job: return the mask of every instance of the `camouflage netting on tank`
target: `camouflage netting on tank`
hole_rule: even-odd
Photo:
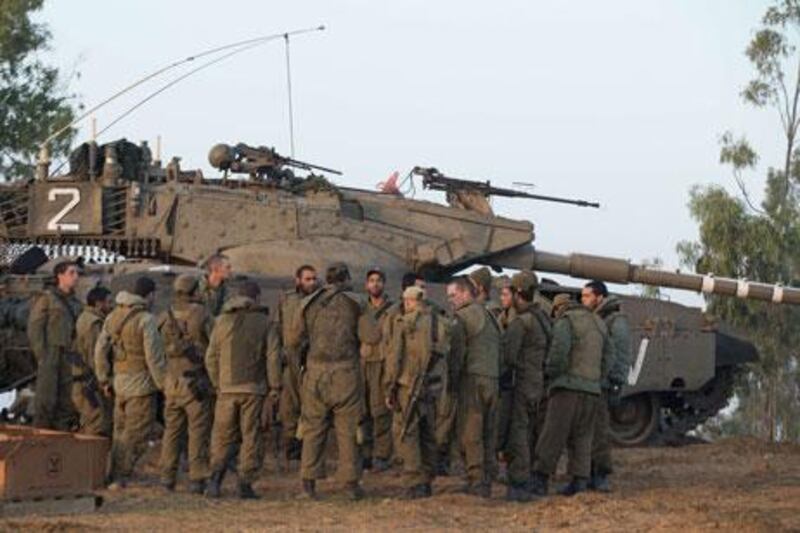
[[[339,193],[338,188],[332,183],[322,176],[312,174],[304,179],[300,179],[291,184],[290,191],[297,194],[302,194],[308,192],[315,192],[326,191]]]
[[[143,162],[143,151],[137,145],[123,138],[118,140],[98,146],[95,156],[94,166],[96,175],[102,174],[105,157],[106,148],[110,146],[115,147],[118,161],[122,168],[122,179],[133,181],[138,178]],[[77,179],[88,180],[90,167],[90,143],[83,143],[72,151],[69,158],[70,174]]]

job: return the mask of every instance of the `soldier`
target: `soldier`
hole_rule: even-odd
[[[620,302],[617,297],[609,294],[606,285],[601,281],[592,281],[583,287],[581,297],[582,303],[596,314],[605,322],[614,351],[614,355],[607,378],[601,384],[601,393],[594,431],[592,450],[592,473],[588,488],[602,492],[610,492],[608,477],[613,471],[609,431],[609,407],[618,404],[621,392],[631,365],[631,347],[630,326],[628,318],[621,310]]]
[[[232,267],[228,257],[221,254],[214,254],[206,262],[206,274],[200,281],[199,294],[212,317],[216,317],[221,313],[227,294],[227,288],[226,283],[232,274]]]
[[[565,446],[569,448],[568,472],[572,475],[571,482],[559,493],[569,496],[586,490],[590,473],[592,437],[600,392],[600,384],[607,372],[613,353],[605,324],[587,308],[572,301],[568,294],[559,294],[554,298],[553,309],[555,320],[552,339],[547,358],[545,370],[549,385],[547,411],[542,431],[537,442],[535,453],[536,457],[530,492],[537,496],[546,496],[549,477],[554,474],[558,460]]]
[[[27,333],[31,349],[36,357],[38,365],[35,395],[35,416],[34,423],[37,427],[62,430],[70,430],[72,415],[71,390],[71,368],[66,354],[74,348],[76,322],[81,310],[81,305],[74,294],[79,278],[78,264],[71,261],[62,261],[55,265],[53,272],[56,286],[45,289],[35,300],[29,314]]]
[[[282,347],[282,358],[283,362],[281,394],[279,404],[279,418],[283,426],[284,438],[284,447],[287,459],[300,459],[301,442],[297,438],[297,430],[301,409],[300,381],[301,373],[301,347],[290,345],[288,341],[293,319],[297,316],[302,300],[316,290],[318,285],[316,269],[310,265],[303,265],[295,271],[295,288],[284,293],[279,300],[276,326],[280,332]]]
[[[362,380],[364,387],[366,414],[363,427],[364,431],[363,453],[364,467],[376,472],[382,472],[390,467],[390,458],[392,451],[392,415],[386,404],[385,372],[384,351],[382,347],[382,331],[392,303],[384,291],[386,279],[385,274],[378,268],[373,267],[367,272],[365,288],[369,298],[364,312],[359,319],[359,330]]]
[[[267,308],[259,304],[261,290],[255,282],[246,282],[240,287],[238,295],[228,300],[214,325],[205,358],[209,376],[218,394],[216,402],[212,434],[211,473],[207,493],[207,497],[218,498],[221,494],[221,482],[227,466],[230,446],[241,441],[237,471],[239,477],[238,496],[243,499],[258,498],[251,485],[259,473],[263,460],[263,437],[261,425],[261,416],[266,394],[276,401],[280,387],[280,347],[276,332],[270,327]]]
[[[508,462],[507,451],[511,420],[511,413],[513,402],[513,392],[514,386],[513,375],[513,369],[506,364],[504,356],[499,383],[498,421],[497,428],[497,448],[498,456],[502,458],[507,466]],[[504,334],[516,314],[514,306],[514,296],[509,278],[500,278],[500,304],[497,317]],[[503,477],[501,472],[499,477]]]
[[[459,384],[457,420],[461,445],[464,451],[467,473],[466,492],[486,498],[490,498],[496,447],[496,413],[498,398],[498,381],[500,369],[500,349],[501,333],[499,324],[490,312],[476,300],[474,287],[466,277],[459,277],[447,284],[447,295],[455,313],[452,344],[453,358],[461,369]]]
[[[488,267],[482,267],[473,271],[468,275],[470,280],[474,286],[476,293],[475,299],[477,303],[483,304],[496,318],[499,318],[502,310],[500,306],[496,302],[492,300],[492,288],[493,280],[491,272]]]
[[[533,302],[538,282],[534,273],[522,270],[512,277],[511,286],[516,314],[505,333],[504,340],[507,360],[513,374],[512,404],[507,453],[509,461],[509,484],[506,499],[513,501],[526,501],[530,499],[528,490],[538,433],[539,420],[543,418],[541,403],[544,392],[544,379],[543,370],[551,335],[550,318]]]
[[[157,392],[163,388],[167,365],[162,337],[158,331],[156,320],[150,311],[155,298],[156,284],[151,278],[143,276],[136,279],[133,292],[121,291],[116,298],[116,306],[106,319],[95,347],[94,357],[97,377],[107,396],[114,394],[114,425],[110,477],[112,482],[109,488],[116,489],[125,488],[137,461],[147,448],[147,441],[155,419],[157,404]],[[109,351],[114,355],[109,360]],[[113,387],[110,382],[113,373]]]
[[[164,431],[162,442],[160,465],[162,487],[171,492],[175,489],[181,445],[188,441],[189,491],[194,494],[203,494],[208,473],[208,451],[211,426],[212,394],[211,386],[204,364],[204,357],[209,341],[212,323],[212,318],[198,296],[198,278],[185,274],[177,277],[174,283],[174,301],[169,309],[161,313],[158,319],[158,328],[163,338],[167,362],[167,369],[164,386],[165,401],[164,408]]]
[[[416,286],[410,286],[403,292],[403,304],[404,314],[395,318],[398,338],[394,346],[394,353],[387,358],[386,369],[388,389],[386,404],[389,409],[398,413],[394,418],[398,451],[402,458],[407,481],[407,497],[412,499],[432,496],[431,484],[437,471],[438,451],[435,432],[437,405],[446,383],[450,335],[448,323],[424,305],[424,291]]]
[[[325,477],[325,445],[331,426],[335,426],[338,454],[338,477],[353,500],[364,496],[360,485],[361,469],[358,438],[359,424],[363,416],[363,386],[361,379],[359,360],[358,321],[365,305],[359,297],[350,291],[350,273],[344,263],[334,263],[326,269],[326,285],[304,300],[296,328],[289,339],[298,346],[305,338],[308,346],[303,384],[301,424],[303,444],[301,462],[301,473],[304,494],[309,498],[316,499],[316,480]]]
[[[87,296],[87,304],[77,321],[76,328],[76,344],[77,352],[70,357],[72,372],[72,401],[80,417],[80,431],[87,434],[110,437],[112,426],[111,404],[100,389],[94,369],[94,350],[102,329],[104,320],[113,307],[111,293],[107,288],[98,286],[90,290]]]

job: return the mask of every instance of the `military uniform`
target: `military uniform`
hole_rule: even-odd
[[[267,314],[267,308],[260,306],[252,299],[244,296],[234,296],[226,302],[220,315],[215,321],[205,358],[208,373],[217,393],[211,444],[211,465],[212,477],[208,495],[219,496],[211,491],[215,484],[217,492],[226,466],[230,446],[241,440],[237,472],[241,491],[243,485],[249,486],[257,477],[263,461],[263,438],[261,419],[264,401],[269,388],[280,389],[280,347],[276,332],[272,329]]]
[[[284,292],[279,301],[276,325],[280,333],[282,362],[282,384],[278,416],[283,426],[284,438],[288,445],[289,441],[297,435],[297,429],[301,411],[301,396],[300,392],[301,374],[301,353],[304,348],[289,344],[290,331],[293,326],[292,320],[298,315],[303,296],[298,290],[293,290]]]
[[[544,364],[551,334],[551,324],[548,316],[533,303],[517,301],[517,313],[505,334],[505,347],[508,363],[514,374],[511,417],[507,453],[509,461],[509,483],[511,487],[524,489],[528,484],[531,474],[540,421],[543,417],[541,402],[544,392]]]
[[[207,276],[202,276],[199,281],[198,293],[209,314],[213,317],[217,317],[222,312],[225,301],[227,297],[227,285],[224,281],[216,287],[211,286]]]
[[[625,382],[632,362],[630,328],[628,317],[621,311],[619,298],[613,296],[607,296],[595,312],[606,324],[614,353],[607,379],[601,383],[601,397],[595,422],[592,450],[592,466],[593,480],[597,479],[598,485],[603,478],[613,472],[609,429],[609,393],[612,388],[621,388]]]
[[[363,455],[368,459],[383,461],[388,461],[392,452],[392,416],[386,405],[385,370],[384,352],[382,338],[383,324],[387,318],[387,312],[393,304],[385,297],[382,304],[376,307],[369,302],[359,320],[358,328],[360,341],[361,369],[365,395],[365,408]]]
[[[136,462],[146,449],[147,440],[155,420],[156,408],[156,393],[163,388],[167,366],[162,338],[157,328],[156,318],[147,310],[147,301],[138,295],[122,291],[116,297],[116,306],[106,319],[96,345],[94,358],[97,377],[101,385],[108,384],[113,372],[114,408],[111,478],[122,483],[131,476]],[[110,350],[113,355],[110,363],[108,355]]]
[[[303,444],[301,462],[301,476],[304,482],[312,482],[325,477],[325,445],[331,426],[335,428],[338,452],[338,479],[349,487],[357,487],[361,474],[358,434],[358,427],[364,413],[363,390],[359,362],[358,321],[365,305],[347,284],[332,284],[318,290],[304,300],[296,330],[292,332],[292,341],[297,344],[307,339],[306,373],[303,377],[301,427]]]
[[[88,305],[78,318],[76,326],[76,345],[77,353],[72,353],[70,359],[72,374],[72,383],[71,395],[73,404],[80,416],[80,431],[87,434],[111,437],[112,421],[111,404],[100,389],[94,369],[94,350],[102,329],[105,316],[101,311]]]
[[[456,310],[452,344],[454,358],[461,369],[458,399],[458,424],[460,441],[465,457],[469,492],[488,497],[494,472],[496,444],[496,414],[498,398],[498,381],[500,369],[500,348],[501,336],[500,327],[493,315],[480,303],[471,303]]]
[[[592,312],[579,304],[556,302],[557,318],[553,328],[553,336],[547,359],[545,372],[549,381],[548,403],[544,426],[536,446],[534,492],[541,495],[546,492],[546,480],[554,474],[558,460],[566,445],[569,451],[568,472],[574,478],[564,493],[569,494],[585,489],[590,472],[592,437],[600,392],[600,384],[607,372],[613,353],[605,324]]]
[[[439,454],[439,449],[436,437],[437,409],[440,398],[446,387],[448,376],[447,360],[450,350],[450,338],[449,323],[436,313],[426,308],[396,316],[394,328],[398,335],[392,354],[387,357],[386,368],[388,390],[397,400],[399,411],[394,420],[397,450],[403,461],[407,487],[411,490],[411,497],[428,496],[431,491],[430,485],[435,476]]]
[[[513,398],[514,383],[513,376],[513,369],[509,366],[505,356],[500,359],[502,363],[500,372],[498,410],[497,420],[497,452],[506,455],[510,433],[510,426],[512,418]],[[487,306],[487,309],[496,316],[500,325],[504,335],[513,320],[516,316],[516,312],[513,307],[506,309],[496,306]]]
[[[65,294],[54,287],[47,289],[37,296],[30,310],[27,332],[30,346],[38,362],[35,402],[35,417],[34,424],[38,427],[63,430],[70,430],[72,416],[71,385],[71,368],[66,354],[74,349],[76,321],[81,311],[81,304],[73,294]]]
[[[176,280],[175,301],[169,310],[163,312],[158,318],[158,328],[163,337],[167,359],[167,369],[164,387],[165,400],[164,411],[164,429],[160,463],[162,484],[168,487],[174,486],[178,469],[181,444],[188,438],[187,454],[189,465],[189,478],[193,483],[193,490],[202,491],[202,485],[208,476],[209,450],[213,393],[204,363],[204,356],[208,345],[211,328],[211,318],[205,306],[188,296],[194,287],[195,280],[181,277]]]

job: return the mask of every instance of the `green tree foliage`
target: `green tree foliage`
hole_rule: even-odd
[[[704,273],[797,285],[800,269],[800,200],[798,188],[800,181],[800,152],[797,135],[800,124],[800,53],[797,48],[800,34],[800,0],[781,0],[767,10],[760,27],[744,51],[754,70],[754,75],[741,94],[746,104],[778,114],[783,158],[766,169],[763,200],[756,206],[745,185],[744,175],[759,171],[759,156],[746,137],[727,132],[721,136],[720,162],[731,169],[740,194],[732,195],[720,186],[695,186],[690,193],[689,210],[699,225],[699,242],[681,242],[677,248],[684,264]],[[782,306],[730,298],[708,297],[708,310],[751,337],[759,348],[761,359],[742,379],[737,391],[741,405],[726,428],[776,440],[800,440],[800,373],[798,369],[800,342],[800,309],[794,306]]]
[[[0,180],[8,180],[31,175],[40,144],[53,131],[70,123],[73,118],[72,95],[67,95],[60,82],[58,69],[44,64],[40,56],[46,50],[51,35],[44,25],[35,22],[30,16],[41,9],[44,0],[0,0]],[[72,139],[72,132],[68,132],[50,144],[51,155],[66,155]]]

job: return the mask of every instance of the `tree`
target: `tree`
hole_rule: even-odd
[[[69,124],[74,117],[72,103],[75,97],[66,93],[59,77],[58,69],[44,64],[38,56],[47,49],[51,36],[47,28],[31,19],[31,15],[41,9],[44,0],[0,0],[0,180],[8,180],[31,175],[41,142],[57,129]],[[55,156],[64,155],[68,152],[74,132],[70,131],[50,143],[50,153]]]
[[[745,54],[753,67],[754,75],[741,94],[745,104],[778,113],[784,157],[776,165],[767,167],[764,183],[764,199],[756,206],[745,184],[744,173],[757,171],[760,163],[758,154],[745,137],[726,132],[721,137],[720,163],[730,167],[740,194],[732,195],[720,186],[695,186],[690,193],[689,210],[699,225],[699,242],[680,242],[678,251],[684,264],[696,268],[698,272],[796,285],[800,268],[800,150],[797,136],[800,123],[800,54],[797,49],[800,26],[800,0],[780,0],[766,11],[760,27],[746,48]],[[762,357],[742,378],[737,390],[741,405],[731,426],[773,440],[800,440],[800,374],[798,370],[798,348],[800,344],[800,308],[728,298],[707,297],[708,311],[731,324],[754,340]]]

